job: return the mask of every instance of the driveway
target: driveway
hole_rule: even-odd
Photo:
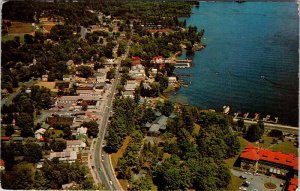
[[[250,182],[250,183],[249,187],[245,187],[247,188],[247,191],[253,191],[256,189],[259,191],[282,191],[283,187],[280,187],[280,184],[285,182],[284,180],[260,174],[260,176],[256,176],[252,174],[245,174],[244,172],[231,169],[232,174],[238,177],[242,175],[247,178],[246,180]],[[275,184],[276,185],[276,189],[268,189],[264,187],[264,183],[266,183],[267,182],[271,182]]]

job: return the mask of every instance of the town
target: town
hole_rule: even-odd
[[[201,41],[205,31],[194,26],[186,26],[186,22],[177,18],[191,15],[191,6],[200,5],[198,1],[169,2],[135,1],[123,2],[119,1],[90,3],[72,2],[23,2],[8,2],[3,5],[2,30],[1,101],[1,187],[5,189],[33,189],[42,190],[51,189],[74,190],[209,190],[282,190],[295,191],[298,186],[298,134],[274,129],[266,129],[263,121],[258,120],[250,124],[223,113],[173,102],[168,99],[168,92],[175,91],[183,84],[173,71],[193,67],[190,59],[183,60],[177,57],[183,52],[192,52],[204,49],[206,45]],[[157,15],[153,12],[158,8],[162,10]],[[22,11],[17,13],[21,6]]]

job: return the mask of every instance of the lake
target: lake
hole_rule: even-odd
[[[205,29],[205,33],[203,41],[207,44],[206,48],[189,57],[193,59],[192,68],[184,69],[176,69],[175,72],[182,74],[191,74],[192,76],[179,77],[192,85],[187,88],[182,87],[179,91],[168,94],[171,100],[198,106],[203,109],[211,108],[221,112],[223,105],[229,105],[232,113],[239,111],[243,113],[250,112],[250,116],[257,112],[263,117],[268,114],[274,117],[279,117],[280,123],[294,125],[298,125],[298,82],[299,60],[298,56],[299,38],[299,19],[297,9],[297,4],[294,2],[248,2],[240,4],[233,2],[200,2],[200,7],[193,8],[191,17],[187,18],[187,25],[193,25],[198,27],[198,29]],[[180,58],[186,58],[185,53]]]

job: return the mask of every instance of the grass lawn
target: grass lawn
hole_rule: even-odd
[[[238,188],[242,185],[243,181],[242,179],[238,177],[231,174],[231,181],[226,190],[229,191],[236,191],[240,189]]]
[[[252,143],[248,141],[242,137],[239,136],[238,138],[240,143],[240,152],[244,150],[244,148],[248,145],[253,145],[254,147],[255,143]],[[224,160],[225,164],[228,168],[233,168],[233,166],[235,162],[239,156],[239,154],[235,155],[237,156]]]
[[[281,152],[289,154],[290,153],[295,154],[293,155],[298,156],[298,152],[297,148],[292,144],[294,143],[286,140],[284,141],[286,142],[282,142],[275,145],[271,148],[274,151],[281,151]]]
[[[124,179],[119,179],[119,181],[121,185],[124,190],[127,190],[128,180]]]
[[[271,144],[273,139],[275,138],[267,136],[262,136],[261,139],[264,140],[264,143],[260,143],[260,145],[259,143],[260,147],[266,148],[266,149],[270,147],[272,144]]]
[[[122,147],[119,149],[117,153],[115,153],[111,154],[111,158],[113,167],[116,168],[117,163],[119,158],[122,157],[130,141],[130,136],[127,136],[124,141]]]
[[[37,85],[42,87],[46,87],[47,88],[52,90],[50,91],[54,91],[55,90],[56,92],[57,88],[56,90],[55,87],[56,82],[47,82],[39,81]]]
[[[61,130],[51,129],[50,131],[49,129],[50,136],[52,139],[59,138],[60,138],[60,135],[63,135],[63,131]]]
[[[23,34],[21,35],[7,35],[1,36],[1,41],[4,42],[11,40],[15,40],[13,39],[17,36],[21,37],[20,38],[20,42],[23,43],[24,43],[24,35]]]
[[[29,33],[33,32],[34,27],[33,27],[31,23],[19,22],[12,22],[12,24],[8,29],[9,34],[22,33]]]

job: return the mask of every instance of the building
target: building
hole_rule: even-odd
[[[77,128],[77,135],[86,135],[87,133],[87,129],[89,128],[81,127],[79,128]]]
[[[47,129],[41,128],[36,131],[35,132],[35,137],[36,139],[40,139],[43,138],[44,132],[45,134],[46,130]]]
[[[175,77],[168,77],[168,86],[174,86],[177,82],[177,78]]]
[[[4,160],[0,160],[0,171],[6,170],[5,169],[5,164]]]
[[[148,123],[145,124],[146,127],[149,127],[148,133],[153,135],[158,134],[160,134],[160,131],[164,131],[166,128],[168,117],[167,117],[164,115],[159,115],[159,116],[152,124]]]
[[[129,97],[127,98],[130,98],[134,99],[134,91],[124,91],[123,93],[123,97],[125,98]]]
[[[298,178],[296,177],[297,178],[292,178],[289,183],[288,187],[288,191],[298,191]]]
[[[241,163],[241,169],[244,170],[255,172],[259,172],[269,174],[273,174],[278,177],[282,177],[283,178],[290,173],[294,173],[293,174],[298,172],[298,157],[296,157],[292,154],[285,154],[281,152],[276,152],[262,148],[249,145],[247,145],[244,150],[240,155]]]
[[[80,150],[84,149],[86,147],[86,143],[85,143],[81,140],[68,140],[66,141],[67,147],[68,148],[69,148],[74,151],[78,151],[77,152]]]
[[[132,66],[131,70],[129,72],[129,76],[135,79],[138,78],[143,78],[147,75],[145,75],[145,71],[144,66],[143,67],[140,63],[139,65],[136,65]]]
[[[63,75],[63,81],[70,82],[72,78],[72,75]]]
[[[43,81],[47,82],[48,80],[48,75],[42,75],[42,81]]]
[[[96,79],[97,82],[105,82],[106,80],[106,73],[95,73],[94,75]]]
[[[71,116],[50,116],[52,117],[48,117],[46,121],[50,126],[57,125],[67,125],[71,126],[74,123],[75,117]]]
[[[64,151],[62,152],[54,152],[50,153],[49,161],[50,160],[52,160],[54,158],[58,158],[59,161],[66,161],[70,163],[75,162],[77,159],[77,152],[75,151]]]

